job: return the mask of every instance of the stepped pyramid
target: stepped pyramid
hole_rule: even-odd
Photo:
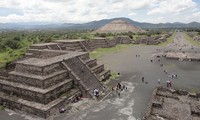
[[[142,29],[135,26],[123,20],[116,20],[112,21],[112,22],[105,25],[93,32],[96,33],[120,33],[131,32],[135,33],[140,32],[144,32],[144,30],[142,30]]]
[[[26,113],[38,116],[44,118],[48,118],[52,115],[56,114],[62,108],[69,105],[80,96],[94,98],[93,93],[95,89],[98,89],[100,93],[105,93],[100,96],[101,97],[106,94],[106,90],[104,84],[103,86],[102,81],[108,79],[110,75],[110,70],[105,69],[103,64],[98,64],[96,59],[91,59],[88,52],[83,52],[80,42],[84,42],[79,40],[71,41],[67,41],[61,40],[56,43],[45,43],[32,45],[25,55],[22,59],[15,62],[10,69],[0,70],[0,104],[10,109],[18,111],[23,111]]]

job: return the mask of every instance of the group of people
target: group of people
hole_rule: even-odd
[[[141,56],[140,55],[140,54],[136,54],[136,58]]]
[[[112,88],[112,92],[116,92],[118,96],[119,97],[120,97],[121,91],[126,90],[127,90],[127,87],[126,86],[121,84],[121,82],[120,84],[118,81],[117,86],[113,86]]]
[[[172,87],[172,82],[169,80],[167,81],[166,82],[167,87]]]
[[[96,98],[99,98],[99,90],[98,89],[94,89],[94,93],[93,93]]]
[[[173,78],[177,78],[178,77],[177,74],[171,74],[166,71],[168,70],[164,70],[164,72],[167,76],[168,74],[168,77]],[[168,80],[167,82],[166,80],[166,85],[167,87],[171,87],[172,85],[172,81]]]

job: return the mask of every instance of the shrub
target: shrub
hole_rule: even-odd
[[[12,49],[19,49],[20,47],[20,45],[18,41],[10,39],[9,39],[7,40],[6,40],[4,44],[6,47],[10,47]]]

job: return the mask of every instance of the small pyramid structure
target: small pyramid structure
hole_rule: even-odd
[[[142,29],[135,26],[131,24],[126,21],[122,20],[116,20],[112,21],[112,22],[105,25],[93,32],[96,33],[122,33],[131,32],[135,33],[140,32],[144,32],[144,30],[142,30]]]

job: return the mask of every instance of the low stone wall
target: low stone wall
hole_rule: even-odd
[[[53,45],[49,45],[49,49],[54,50],[61,50],[59,46],[58,45],[60,44],[57,44]]]
[[[35,49],[30,49],[29,48],[28,53],[33,53],[28,57],[36,58],[45,59],[50,58],[61,55],[65,54],[67,53],[55,51],[50,49],[51,50],[47,50]]]
[[[200,104],[196,104],[192,103],[191,106],[191,113],[193,116],[197,116],[200,117]]]
[[[149,101],[149,103],[147,107],[147,109],[144,115],[143,120],[149,120],[147,119],[151,114],[151,113],[153,105],[152,106],[154,99],[155,101],[155,98],[159,88],[157,86],[157,89],[156,87],[154,91],[153,91]]]
[[[46,104],[52,101],[61,95],[62,93],[67,91],[73,87],[73,82],[71,81],[69,82],[68,82],[58,87],[48,91],[46,93],[42,93],[42,92],[38,90],[39,91],[34,91],[26,89],[27,88],[23,88],[16,86],[12,86],[5,84],[0,83],[0,90],[5,93],[9,94],[13,94],[17,96],[19,96],[23,99],[31,101],[40,102],[38,103]]]
[[[53,76],[51,76],[42,80],[43,79],[39,79],[30,77],[21,76],[13,74],[10,74],[8,80],[8,81],[17,82],[23,84],[25,84],[31,86],[40,88],[44,89],[52,86],[58,83],[63,81],[65,79],[69,78],[68,73],[69,72],[63,71],[57,71],[60,73],[57,73]]]
[[[177,118],[181,119],[187,116],[187,119],[190,119],[194,117],[198,119],[199,119],[200,115],[200,107],[199,100],[197,96],[198,93],[188,93],[187,91],[179,89],[178,90],[161,87],[157,87],[153,92],[149,102],[147,111],[145,114],[143,119],[146,120],[158,119],[158,115],[159,116],[164,119],[167,119],[174,120]],[[177,111],[176,112],[178,113],[171,113],[173,112]],[[186,114],[186,116],[182,115],[185,114]],[[175,104],[177,105],[172,105]],[[180,105],[182,106],[179,106]]]
[[[23,111],[29,114],[39,116],[37,117],[47,118],[54,114],[58,113],[60,109],[61,108],[70,103],[71,102],[69,98],[72,98],[78,94],[80,94],[80,91],[77,90],[75,91],[74,92],[69,94],[68,96],[64,96],[60,98],[59,99],[58,97],[59,101],[58,103],[55,103],[52,105],[53,104],[44,106],[49,109],[45,110],[43,109],[39,109],[35,106],[36,107],[29,106],[25,104],[23,104],[17,100],[12,99],[14,98],[7,99],[0,96],[0,104],[6,106],[6,107],[15,111]]]

